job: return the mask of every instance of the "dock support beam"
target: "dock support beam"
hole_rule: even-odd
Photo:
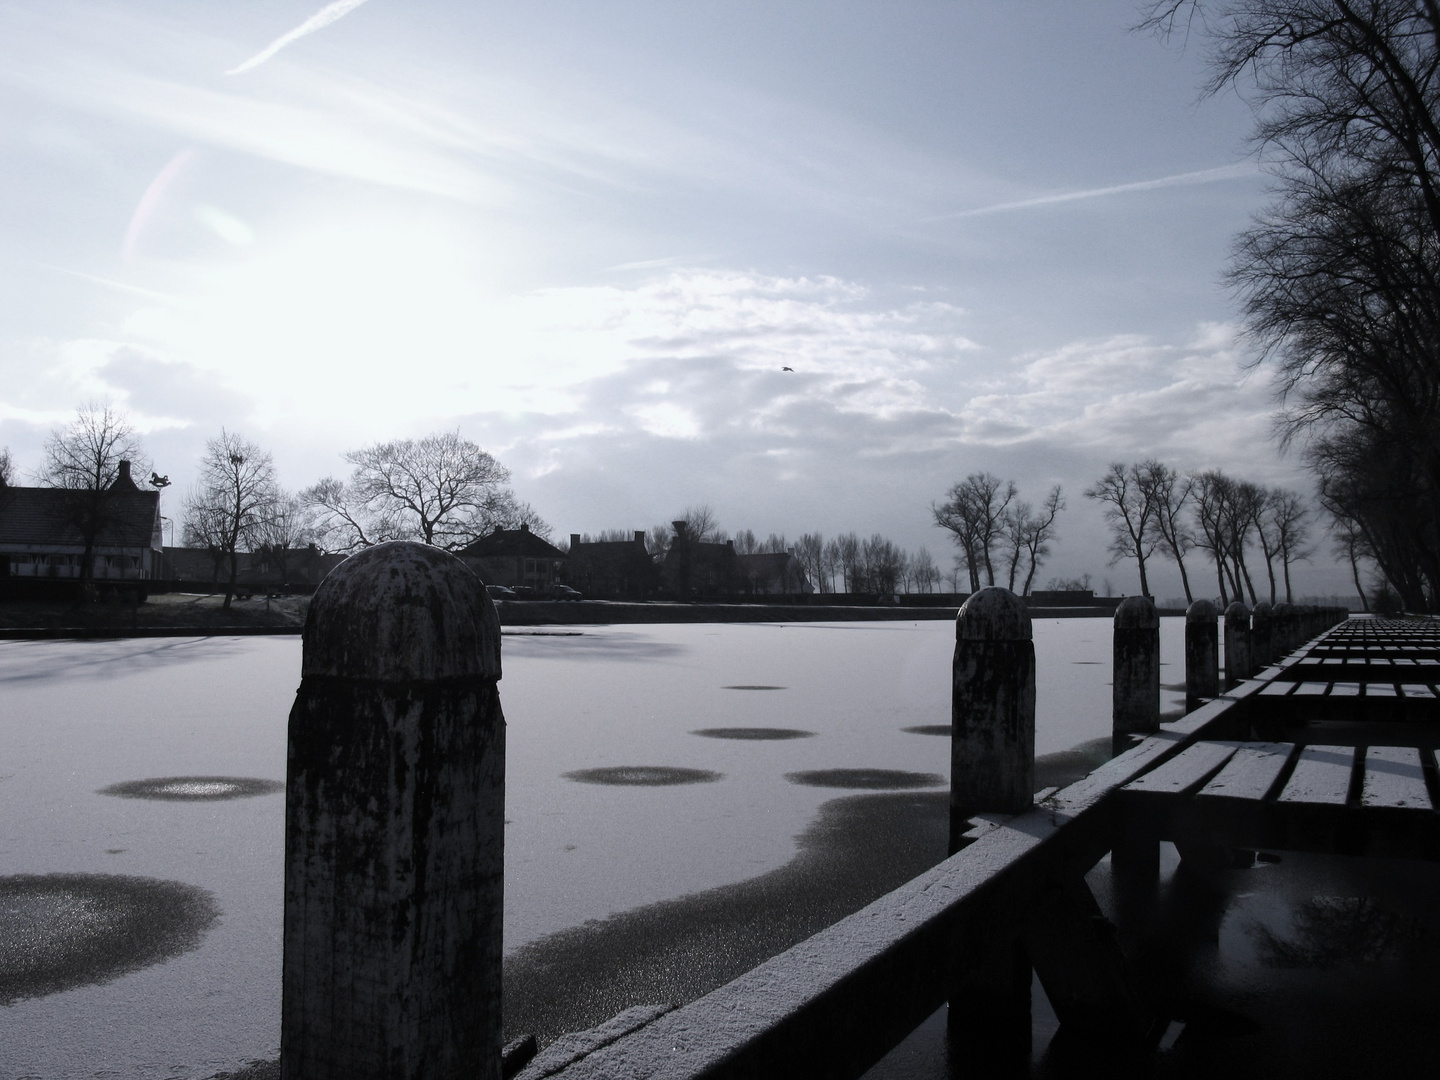
[[[1219,614],[1214,603],[1205,599],[1197,599],[1186,611],[1185,640],[1186,713],[1193,711],[1205,702],[1219,696]]]
[[[505,727],[496,685],[500,675],[500,624],[482,583],[458,558],[420,543],[396,542],[373,546],[336,567],[317,590],[304,628],[302,680],[289,720],[285,853],[281,1065],[286,1080],[500,1080],[502,895]]]

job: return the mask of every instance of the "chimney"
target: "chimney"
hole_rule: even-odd
[[[636,544],[644,546],[645,542],[646,534],[645,530],[634,530],[634,539]]]
[[[684,540],[687,536],[688,527],[686,521],[681,520],[677,521],[672,521],[672,526],[679,539]]]
[[[570,536],[570,546],[572,550],[579,546],[581,534],[576,534],[572,533]]]
[[[139,491],[131,475],[131,461],[121,459],[118,463],[118,472],[115,480],[110,487],[113,490]]]
[[[526,533],[530,532],[528,523],[522,522],[520,525],[520,531]]]

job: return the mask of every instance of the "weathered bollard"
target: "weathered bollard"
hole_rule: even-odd
[[[1226,680],[1227,686],[1233,686],[1250,678],[1253,673],[1251,642],[1250,611],[1242,601],[1236,600],[1227,607],[1224,614],[1224,645]]]
[[[1124,749],[1127,736],[1134,734],[1148,734],[1158,730],[1160,709],[1160,672],[1159,617],[1153,601],[1150,597],[1136,596],[1123,599],[1115,610],[1113,636],[1113,732],[1117,750]]]
[[[1274,605],[1272,612],[1272,663],[1290,654],[1296,646],[1297,624],[1297,616],[1294,606],[1283,601]]]
[[[1251,674],[1257,674],[1275,661],[1277,646],[1273,606],[1268,601],[1261,601],[1254,606],[1251,619]]]
[[[953,667],[950,851],[957,850],[969,817],[982,810],[1016,814],[1030,807],[1034,788],[1035,659],[1031,620],[1025,602],[1007,589],[989,586],[971,595],[961,607],[956,619],[956,644]]]
[[[367,549],[337,566],[316,591],[304,629],[302,680],[289,720],[281,1057],[284,1080],[497,1080],[500,1074],[503,841],[505,728],[496,684],[501,674],[499,620],[480,580],[456,557],[420,544],[394,541]]]
[[[971,815],[981,812],[1019,813],[1032,806],[1034,785],[1035,659],[1031,621],[1025,601],[1005,588],[987,587],[971,595],[958,611],[953,669],[950,852],[957,851]],[[977,1075],[1008,1075],[1028,1064],[1030,1048],[1032,968],[1020,940],[1002,935],[990,939],[986,947],[964,956],[951,974],[948,1017],[949,1038]]]
[[[1193,601],[1186,612],[1185,638],[1186,712],[1193,711],[1206,701],[1219,696],[1219,614],[1214,604],[1205,598]]]

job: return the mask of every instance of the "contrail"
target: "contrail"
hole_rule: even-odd
[[[236,67],[226,72],[227,75],[238,75],[249,71],[263,64],[280,51],[295,41],[321,29],[338,20],[361,5],[366,0],[334,0],[299,26],[275,40],[260,52]]]
[[[1156,179],[1085,190],[1043,196],[939,215],[928,220],[949,220],[1095,198],[1117,194],[1176,186],[1194,185],[1252,176],[1258,171],[1252,163],[1244,162],[1232,165],[1173,175]]]

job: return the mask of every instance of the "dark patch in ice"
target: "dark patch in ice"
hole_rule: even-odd
[[[720,780],[724,774],[712,771],[679,767],[641,766],[612,766],[572,771],[562,774],[567,779],[581,783],[628,786],[666,786],[712,782]]]
[[[853,769],[841,768],[787,773],[784,777],[791,783],[808,786],[869,790],[905,790],[945,785],[947,781],[938,774],[881,769]]]
[[[216,776],[185,776],[157,778],[122,782],[99,789],[98,794],[124,798],[163,801],[220,801],[283,792],[286,785],[282,782],[255,778]]]
[[[788,689],[784,686],[770,685],[728,685],[722,687],[723,689],[753,691],[780,690]]]
[[[919,725],[907,727],[900,729],[907,733],[932,736],[944,736],[948,737],[952,735],[952,726],[948,724],[932,724],[930,725]]]
[[[220,915],[219,908],[210,892],[184,883],[131,876],[96,874],[49,874],[0,877],[0,1005],[108,981],[195,949]]]
[[[796,729],[765,727],[727,727],[700,729],[690,732],[694,735],[709,738],[740,740],[785,740],[814,737],[814,732]]]

